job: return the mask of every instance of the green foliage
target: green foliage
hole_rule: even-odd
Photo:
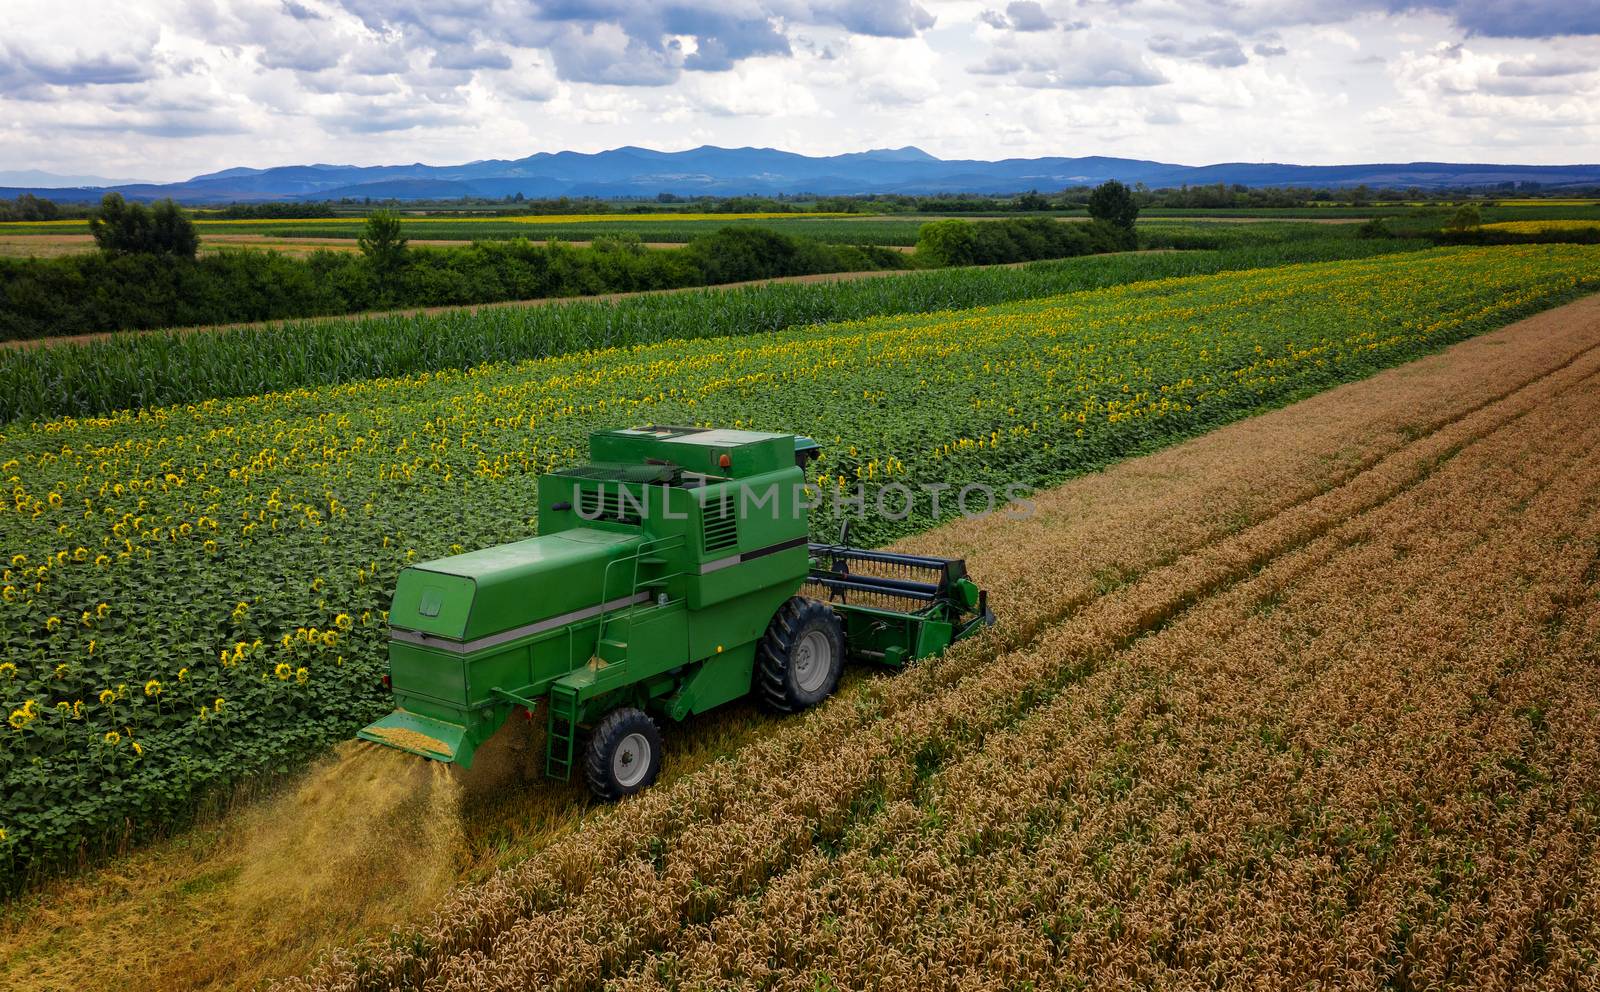
[[[1468,203],[1460,206],[1453,212],[1446,226],[1447,229],[1460,231],[1478,227],[1482,225],[1482,214],[1477,204]]]
[[[304,260],[262,251],[227,250],[192,261],[175,255],[120,251],[49,259],[0,260],[0,341],[108,330],[187,326],[345,313],[399,306],[432,306],[674,288],[748,279],[827,272],[902,268],[909,264],[902,253],[874,246],[831,245],[750,228],[730,229],[708,236],[684,251],[646,249],[633,237],[617,234],[582,249],[558,242],[538,246],[525,240],[476,243],[466,248],[409,248],[397,225],[374,215],[371,237],[363,238],[364,256],[318,252]],[[160,229],[155,216],[124,205],[113,208],[102,228],[108,231]]]
[[[1115,180],[1110,180],[1096,187],[1088,198],[1087,207],[1089,215],[1095,219],[1131,231],[1139,215],[1139,206],[1131,190],[1124,184]]]
[[[48,199],[38,197],[29,193],[21,193],[14,199],[0,199],[0,222],[44,222],[62,219],[89,217],[90,210],[76,204],[62,205]]]
[[[365,225],[364,232],[358,240],[359,249],[380,277],[388,278],[403,267],[407,259],[407,240],[403,233],[400,217],[393,212],[381,210],[368,215]]]
[[[1013,204],[1015,209],[1023,211],[1043,211],[1051,209],[1052,203],[1035,189],[1018,196]]]
[[[409,563],[528,536],[538,473],[577,461],[589,431],[649,420],[806,431],[824,442],[814,485],[889,475],[904,485],[1049,484],[1384,368],[1596,287],[1595,248],[1528,251],[1456,250],[1132,285],[960,312],[923,313],[744,337],[589,351],[542,360],[18,426],[5,431],[9,498],[0,508],[0,536],[8,555],[0,608],[0,824],[0,878],[11,884],[111,839],[136,839],[189,808],[206,791],[305,757],[389,709],[383,689],[387,606],[398,571]],[[856,532],[871,544],[938,522],[925,500],[907,522],[868,519]],[[470,330],[486,314],[426,322],[436,338]],[[826,501],[812,521],[815,535],[835,533],[839,520]],[[1087,260],[1110,273],[1126,258]]]
[[[1433,242],[1445,245],[1514,245],[1537,244],[1600,244],[1600,226],[1568,228],[1557,227],[1529,230],[1510,230],[1479,226],[1463,228],[1445,228],[1427,232]]]
[[[128,203],[120,194],[112,192],[105,195],[99,208],[89,221],[90,229],[100,250],[107,255],[161,255],[181,259],[193,259],[198,251],[199,238],[193,223],[171,199],[160,200],[150,208],[138,203]]]
[[[1129,250],[1135,246],[1134,232],[1096,221],[1085,223],[1064,223],[1051,218],[1015,218],[1003,220],[981,221],[947,220],[932,222],[923,226],[917,248],[917,256],[927,263],[944,266],[993,264],[1056,258]]]
[[[1262,221],[1191,221],[1175,219],[1157,219],[1141,222],[1136,229],[1140,247],[1184,250],[1213,249],[1352,241],[1358,238],[1359,225],[1353,224],[1332,224],[1270,219]],[[1423,248],[1426,243],[1419,240],[1412,248]]]
[[[873,246],[854,246],[827,244],[810,239],[793,237],[762,227],[725,227],[715,233],[697,236],[685,249],[689,260],[704,273],[704,282],[711,285],[786,276],[845,271],[905,268],[907,263],[902,253]]]
[[[205,212],[206,219],[299,219],[330,218],[338,215],[330,203],[265,202],[261,203],[234,203],[222,208]]]
[[[1363,222],[1358,229],[1358,236],[1364,238],[1391,238],[1396,236],[1387,218],[1375,217]]]
[[[1425,242],[1374,242],[1327,237],[1314,240],[1248,241],[1220,251],[1086,257],[1019,268],[939,270],[820,285],[778,284],[708,292],[416,317],[375,317],[185,334],[130,335],[45,348],[0,349],[0,421],[59,414],[81,415],[455,368],[668,339],[747,334],[829,321],[994,304],[1142,280],[1354,257],[1425,247]],[[303,266],[267,253],[230,252],[201,260],[200,266],[233,265],[242,271],[215,284],[239,287],[226,298],[249,311],[241,320],[281,316],[286,300],[311,305],[326,295],[329,308],[374,290],[369,271],[346,256],[321,252]],[[525,296],[584,274],[582,249],[546,249],[518,242],[472,247],[486,261],[471,268],[484,279],[497,278],[502,291]],[[0,299],[18,299],[17,309],[72,308],[86,286],[73,267],[23,263],[60,279],[5,283],[10,267],[0,263]],[[683,265],[684,252],[611,252],[605,279],[693,283],[699,272]],[[430,292],[483,293],[494,287],[444,273]],[[406,279],[419,283],[433,280],[432,252],[418,248]],[[174,273],[162,269],[118,284],[157,287]],[[197,287],[172,286],[165,295],[182,300],[197,294]],[[0,335],[14,310],[0,306]],[[113,293],[100,303],[129,302],[123,293]],[[39,294],[26,301],[15,295],[24,289]],[[506,257],[526,251],[526,262]],[[1273,225],[1231,225],[1252,230]]]

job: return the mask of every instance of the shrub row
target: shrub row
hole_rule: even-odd
[[[1030,217],[1004,220],[977,222],[946,220],[925,224],[920,230],[916,255],[931,264],[946,266],[996,264],[1132,250],[1138,246],[1132,227],[1121,227],[1099,220],[1082,223],[1062,223],[1052,218]]]
[[[633,240],[607,239],[588,247],[526,241],[484,242],[461,248],[418,248],[407,251],[405,264],[389,271],[356,254],[319,251],[302,260],[264,251],[225,251],[193,260],[147,254],[86,255],[49,259],[0,260],[0,341],[106,331],[239,322],[346,313],[394,307],[446,305],[682,287],[770,277],[841,271],[902,268],[909,264],[902,253],[875,246],[831,245],[760,229],[728,229],[696,238],[684,251],[649,250]]]

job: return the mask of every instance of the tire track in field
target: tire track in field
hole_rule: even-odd
[[[1119,742],[1115,719],[1089,720],[1084,714],[1100,712],[1073,684],[1011,726],[989,732],[982,745],[932,775],[928,793],[879,812],[841,851],[813,851],[768,889],[739,902],[732,918],[690,928],[629,972],[621,988],[663,988],[665,973],[691,987],[706,987],[733,974],[766,987],[805,965],[852,986],[864,971],[890,981],[894,976],[860,959],[863,935],[899,949],[926,935],[918,928],[940,896],[990,907],[967,894],[982,891],[982,880],[1005,877],[1015,858],[1012,833],[1025,823],[1029,845],[1070,847],[1078,827],[1048,817],[1060,805],[1082,804],[1092,767],[1077,767],[1061,786],[1059,768],[1044,759],[1025,764],[1027,771],[1013,777],[1007,762],[1018,755],[1051,752],[1070,740],[1073,755],[1112,754]],[[1313,541],[1292,550],[1171,619],[1173,627],[1193,621],[1224,638],[1234,636],[1254,611],[1357,547],[1394,531],[1422,540],[1428,521],[1407,522],[1399,497],[1434,511],[1461,498],[1461,479],[1508,460],[1503,453],[1532,416],[1551,421],[1550,408],[1568,397],[1593,408],[1599,373],[1574,383],[1524,415],[1511,418],[1439,466],[1453,476],[1434,486],[1439,470]],[[1571,510],[1578,478],[1594,478],[1599,428],[1592,426],[1555,440],[1529,476],[1511,475],[1526,491],[1494,491],[1472,513],[1520,521],[1526,508],[1549,494]],[[1040,932],[1005,942],[1007,951],[986,962],[985,947],[999,929],[983,926],[949,949],[951,973],[971,974],[978,965],[994,965],[996,981],[1021,982],[1016,955],[1032,947],[1034,968],[1049,958]],[[873,871],[873,859],[891,851],[909,878],[914,851],[938,848],[938,874],[929,866],[925,886],[895,885],[901,874]],[[1048,632],[1027,650],[1069,655],[1085,635],[1069,623]],[[818,939],[801,921],[821,915],[825,905],[830,928],[858,938],[851,950],[836,952],[840,942]],[[1165,787],[1181,790],[1230,772],[1219,766],[1175,775],[1158,768]],[[1452,552],[1461,562],[1504,534],[1479,525]],[[1088,696],[1113,690],[1116,676],[1098,665],[1081,680],[1094,687]],[[1060,729],[1074,714],[1100,735],[1087,743]],[[1584,533],[1583,513],[1543,514],[1570,533]],[[1103,835],[1120,814],[1099,807],[1090,815]],[[1126,674],[1127,654],[1142,637],[1106,658]],[[940,822],[943,842],[927,840],[924,825]],[[985,784],[1007,782],[1006,800],[995,799]],[[1015,805],[1018,786],[1035,805]],[[787,928],[769,925],[775,920],[798,924]],[[889,891],[866,889],[882,880]],[[1120,794],[1111,804],[1133,801]]]
[[[400,955],[373,973],[371,987],[384,987],[383,973],[395,979],[472,980],[503,964],[520,980],[561,975],[578,988],[628,970],[641,955],[665,944],[688,920],[718,918],[720,898],[739,896],[771,883],[819,843],[835,843],[852,823],[852,807],[906,797],[921,776],[979,747],[985,734],[1011,724],[1052,695],[1054,688],[1079,676],[1071,670],[1042,671],[1011,656],[1036,631],[1059,619],[1094,636],[1102,657],[1167,624],[1195,603],[1234,584],[1278,557],[1321,537],[1350,516],[1381,505],[1425,480],[1462,449],[1595,371],[1598,348],[1589,345],[1552,370],[1457,415],[1377,461],[1343,484],[1195,551],[1071,612],[1048,608],[1035,612],[1030,623],[908,671],[852,708],[829,707],[750,749],[734,766],[712,769],[682,789],[672,810],[658,798],[622,809],[583,834],[584,844],[566,843],[525,870],[510,872],[441,913],[446,928],[429,928],[424,939],[433,953]],[[831,753],[851,752],[851,760],[821,788],[816,781],[775,783],[761,768],[827,760],[814,746],[820,740]],[[526,954],[527,942],[538,940],[551,949],[548,960]],[[612,921],[617,906],[649,904],[623,921]],[[729,769],[754,772],[754,784]]]

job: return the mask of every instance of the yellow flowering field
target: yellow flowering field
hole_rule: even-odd
[[[1050,483],[1358,377],[1600,286],[1600,249],[1584,245],[1457,249],[1141,283],[988,308],[866,320],[740,337],[682,341],[85,418],[12,425],[0,432],[0,467],[9,495],[1,506],[0,701],[9,720],[0,733],[0,857],[14,878],[190,808],[199,794],[249,773],[286,767],[387,709],[382,690],[386,604],[396,571],[406,563],[531,534],[536,474],[581,458],[589,430],[645,422],[692,422],[806,432],[825,442],[814,484],[831,492],[885,484]],[[866,542],[884,541],[935,522],[927,500],[904,522],[865,521],[855,532]],[[818,534],[835,530],[836,511],[816,514]]]
[[[1569,219],[1506,221],[1483,224],[1482,229],[1492,231],[1502,231],[1520,234],[1535,234],[1547,231],[1576,231],[1600,229],[1600,218],[1595,219]]]

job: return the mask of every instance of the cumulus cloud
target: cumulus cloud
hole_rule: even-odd
[[[1237,39],[1223,34],[1213,34],[1187,40],[1171,35],[1164,34],[1151,37],[1148,42],[1149,49],[1158,54],[1188,59],[1218,68],[1229,68],[1244,65],[1248,61]]]
[[[787,31],[796,25],[830,28],[868,37],[911,38],[934,25],[934,16],[912,0],[620,0],[380,0],[328,0],[339,3],[372,31],[405,36],[412,47],[474,49],[486,39],[526,48],[550,49],[558,75],[569,81],[612,85],[661,86],[676,82],[683,71],[726,72],[748,59],[771,56],[790,57],[795,53]]]
[[[1600,6],[1587,0],[1414,0],[1392,0],[1387,6],[1394,12],[1424,9],[1447,15],[1470,34],[1502,38],[1548,38],[1569,35],[1600,35]]]
[[[149,59],[141,59],[129,52],[33,51],[14,49],[9,45],[0,45],[0,78],[17,85],[33,83],[67,87],[112,85],[142,82],[153,77],[154,69]]]
[[[615,25],[600,24],[585,28],[575,28],[566,33],[552,48],[553,61],[560,78],[572,81],[631,86],[661,86],[678,79],[684,58],[681,44],[676,39],[655,43],[631,36]]]
[[[1007,5],[1004,13],[992,10],[985,10],[979,15],[981,20],[998,30],[1012,30],[1020,32],[1034,32],[1052,30],[1057,24],[1037,0],[1015,0]]]
[[[926,9],[908,0],[832,0],[828,3],[816,5],[798,18],[802,22],[840,27],[853,33],[874,37],[895,38],[908,38],[934,26],[935,18]]]
[[[1266,58],[1280,57],[1287,54],[1288,50],[1286,46],[1281,43],[1281,36],[1276,32],[1270,32],[1260,36],[1252,47],[1252,51],[1258,56]]]
[[[294,0],[282,0],[282,8],[285,13],[297,20],[307,21],[312,20],[325,20],[324,15]]]
[[[1077,35],[1081,40],[1063,44],[1060,37],[1044,43],[1031,38],[1009,37],[993,49],[985,59],[969,68],[969,72],[980,75],[1008,77],[1019,86],[1040,89],[1062,89],[1154,86],[1167,82],[1167,78],[1135,52],[1108,36]]]
[[[338,65],[344,55],[343,47],[333,39],[325,38],[320,40],[301,44],[275,44],[264,48],[260,55],[260,64],[267,68],[286,69],[309,72],[315,72],[332,68]]]
[[[1257,149],[1262,157],[1326,161],[1393,156],[1470,158],[1473,139],[1488,156],[1508,146],[1537,161],[1571,160],[1600,145],[1595,2],[1491,0],[993,0],[940,7],[926,0],[139,0],[7,0],[7,28],[0,42],[0,165],[157,176],[163,168],[202,171],[246,162],[455,160],[618,145],[766,144],[814,153],[912,143],[949,157],[1092,152],[1201,161]],[[1092,99],[1062,98],[1071,89],[1094,90]]]
[[[1391,74],[1404,103],[1429,115],[1529,123],[1543,119],[1562,124],[1600,122],[1600,104],[1596,101],[1597,80],[1586,74],[1562,73],[1555,75],[1504,73],[1505,61],[1467,44],[1439,44],[1424,52],[1406,52],[1396,62]],[[1518,69],[1532,69],[1533,63],[1515,63]]]
[[[1254,0],[1248,4],[1232,0],[1188,0],[1176,9],[1189,21],[1249,34],[1280,28],[1339,23],[1367,13],[1406,15],[1421,13],[1442,15],[1468,35],[1502,38],[1547,38],[1600,34],[1600,5],[1588,0],[1346,0],[1337,4],[1319,0]],[[1147,1],[1151,8],[1168,14],[1174,8],[1167,0],[1123,0],[1134,5]]]
[[[1541,78],[1567,76],[1587,73],[1596,70],[1596,63],[1562,59],[1554,59],[1546,60],[1534,58],[1512,61],[1502,61],[1497,68],[1497,72],[1500,76],[1511,77],[1534,77]]]
[[[432,56],[430,64],[438,68],[462,70],[487,69],[509,69],[513,63],[506,53],[486,46],[448,45],[435,50]]]

